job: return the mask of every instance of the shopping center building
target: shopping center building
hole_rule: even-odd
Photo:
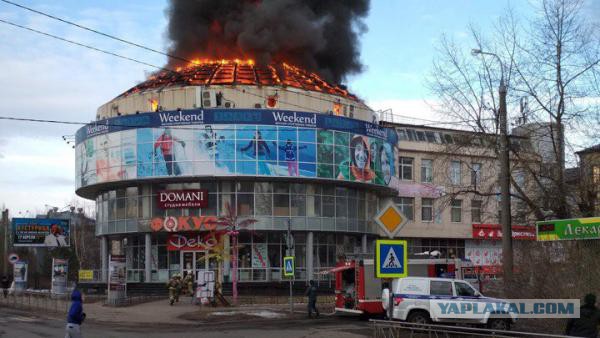
[[[175,72],[161,72],[100,107],[94,121],[78,130],[76,137],[76,194],[96,202],[96,234],[101,240],[102,277],[106,280],[109,254],[126,254],[127,282],[147,283],[164,282],[174,273],[212,269],[223,282],[231,281],[230,236],[213,222],[232,209],[241,219],[253,219],[257,222],[239,232],[239,282],[279,282],[284,280],[281,269],[286,247],[286,234],[289,226],[293,235],[296,264],[295,280],[329,278],[319,272],[334,267],[339,257],[370,252],[378,230],[372,219],[382,204],[398,195],[396,165],[398,140],[396,130],[375,124],[373,111],[343,87],[325,82],[314,74],[286,64],[259,66],[250,61],[200,61]]]

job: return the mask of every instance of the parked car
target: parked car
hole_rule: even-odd
[[[505,300],[485,297],[466,281],[456,279],[417,277],[405,277],[407,278],[393,279],[391,287],[392,291],[386,288],[382,293],[382,304],[388,315],[392,319],[424,324],[433,323],[447,323],[484,325],[491,329],[500,330],[509,330],[511,325],[516,319],[515,314],[499,311],[480,311],[483,313],[473,313],[451,316],[454,314],[442,313],[438,304],[442,303],[447,309],[450,304],[456,309],[463,310],[469,306],[476,307],[480,310],[485,309],[487,304],[498,304],[509,303]]]

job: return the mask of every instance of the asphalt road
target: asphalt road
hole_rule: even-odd
[[[161,337],[175,337],[179,338],[196,337],[219,338],[223,337],[258,338],[299,338],[303,337],[330,338],[342,337],[347,338],[370,337],[372,333],[368,323],[355,318],[331,316],[313,320],[306,319],[298,320],[281,319],[262,320],[234,320],[215,324],[189,325],[156,325],[152,326],[120,325],[107,325],[103,323],[95,323],[91,320],[82,326],[84,337],[100,337],[104,338],[121,337],[142,337],[146,338]],[[20,338],[39,337],[64,337],[65,321],[40,316],[10,309],[0,308],[0,337],[16,337]]]

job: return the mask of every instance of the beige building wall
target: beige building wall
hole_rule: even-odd
[[[455,130],[449,130],[407,125],[402,125],[401,129],[408,129],[439,134],[440,138],[435,138],[436,142],[400,139],[399,144],[399,152],[396,161],[397,174],[399,178],[399,196],[394,200],[398,203],[404,198],[411,198],[413,203],[413,217],[397,235],[401,238],[445,238],[468,239],[472,238],[472,224],[477,223],[499,223],[499,188],[498,181],[499,165],[494,149],[484,146],[484,138],[490,139],[490,135],[481,135]],[[424,199],[433,199],[433,220],[424,220],[422,213]],[[412,176],[409,180],[403,176],[402,158],[412,159]],[[452,200],[461,200],[460,221],[452,220]],[[422,168],[429,160],[431,164],[432,181],[423,180]],[[469,145],[453,143],[443,143],[444,134],[455,140],[468,140],[476,145]],[[472,212],[472,200],[481,205],[480,212]],[[453,175],[453,166],[459,167],[460,175]],[[512,162],[513,170],[518,170],[519,165]],[[513,211],[518,201],[513,200]],[[459,214],[459,209],[455,208],[455,213]]]
[[[213,85],[209,87],[200,86],[172,87],[161,89],[150,90],[116,98],[98,108],[97,113],[97,120],[116,116],[154,111],[152,104],[157,104],[165,110],[204,108],[228,108],[246,109],[267,108],[266,98],[274,95],[278,97],[276,109],[280,109],[324,113],[332,112],[338,115],[354,118],[372,122],[374,112],[361,101],[339,96],[304,90],[292,87],[254,86],[223,86]],[[214,97],[218,92],[223,94],[222,106],[215,106],[214,98],[211,105],[205,105],[206,97]]]

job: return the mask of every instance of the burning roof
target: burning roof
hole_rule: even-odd
[[[179,86],[241,85],[294,87],[305,90],[340,96],[351,99],[358,100],[355,96],[351,94],[343,87],[328,83],[316,74],[285,63],[272,63],[268,65],[258,65],[252,60],[194,60],[186,66],[177,68],[176,71],[165,70],[154,74],[147,80],[130,89],[118,97],[122,97],[148,90]]]

